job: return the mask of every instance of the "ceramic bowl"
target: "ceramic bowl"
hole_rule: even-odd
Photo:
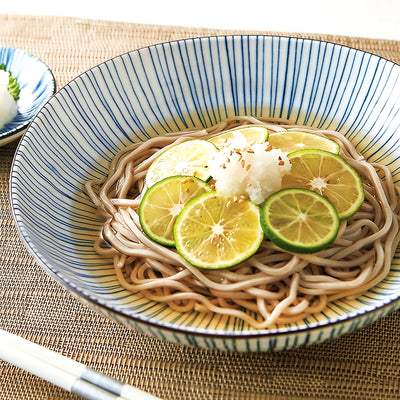
[[[0,46],[0,64],[5,64],[7,71],[11,71],[12,76],[16,78],[20,88],[20,95],[17,104],[17,114],[14,119],[0,129],[0,146],[4,145],[21,137],[23,131],[28,125],[36,114],[55,92],[56,88],[54,77],[51,71],[43,62],[33,55],[19,49],[4,46]]]
[[[242,330],[239,325],[212,315],[205,317],[196,313],[180,314],[142,297],[140,293],[131,294],[119,286],[110,259],[100,257],[93,251],[93,242],[102,227],[93,205],[82,188],[87,179],[104,177],[115,154],[131,143],[144,141],[153,136],[196,126],[209,126],[234,115],[282,117],[294,123],[337,130],[347,136],[367,158],[389,165],[397,182],[400,176],[400,67],[378,56],[339,45],[320,41],[285,37],[257,36],[221,36],[201,38],[164,43],[126,53],[88,70],[60,90],[40,111],[21,140],[13,163],[10,188],[14,217],[22,239],[39,264],[62,285],[88,306],[132,329],[172,342],[208,348],[245,352],[289,349],[314,344],[349,333],[386,315],[399,307],[400,289],[400,263],[396,254],[390,275],[373,289],[355,299],[346,299],[333,302],[323,311],[299,322],[268,330]]]

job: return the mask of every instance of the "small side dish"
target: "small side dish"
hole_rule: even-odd
[[[0,128],[1,128],[14,119],[17,114],[17,105],[16,101],[19,99],[19,95],[20,91],[18,82],[16,78],[12,76],[11,71],[7,71],[4,63],[0,65]]]
[[[5,145],[21,137],[25,129],[38,112],[53,95],[56,90],[56,86],[54,77],[51,71],[46,64],[35,56],[23,50],[6,46],[0,46],[0,146]]]

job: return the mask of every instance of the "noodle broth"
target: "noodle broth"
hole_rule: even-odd
[[[94,203],[106,215],[106,221],[95,247],[97,253],[114,257],[115,272],[122,287],[136,296],[143,296],[143,304],[148,307],[148,301],[153,301],[152,311],[159,319],[180,324],[191,319],[196,329],[231,330],[277,329],[288,324],[306,324],[311,320],[319,321],[322,316],[334,319],[344,310],[349,313],[358,312],[361,304],[368,306],[370,294],[365,292],[379,284],[388,276],[395,250],[399,241],[399,227],[398,223],[399,201],[398,187],[393,181],[389,169],[382,165],[368,162],[347,139],[338,132],[297,126],[281,120],[263,120],[250,117],[237,117],[207,129],[198,129],[170,134],[136,145],[121,152],[112,163],[109,176],[105,180],[87,182],[87,190]],[[192,266],[173,250],[165,248],[150,240],[141,229],[137,212],[142,193],[145,189],[145,173],[152,161],[167,146],[193,138],[206,138],[232,128],[250,124],[263,125],[271,132],[294,130],[316,133],[340,143],[340,155],[357,170],[363,180],[366,197],[364,203],[355,215],[342,223],[339,236],[327,249],[315,254],[299,254],[283,251],[266,239],[257,254],[237,266],[224,270],[207,271]]]

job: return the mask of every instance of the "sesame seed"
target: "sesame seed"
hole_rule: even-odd
[[[190,182],[194,182],[193,178],[191,177],[188,177],[184,178],[181,182],[181,184],[189,183]]]

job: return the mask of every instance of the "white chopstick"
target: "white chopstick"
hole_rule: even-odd
[[[96,371],[80,363],[13,334],[0,329],[0,358],[41,378],[72,393],[77,394],[87,399],[94,400],[159,400],[158,398],[106,375]]]

